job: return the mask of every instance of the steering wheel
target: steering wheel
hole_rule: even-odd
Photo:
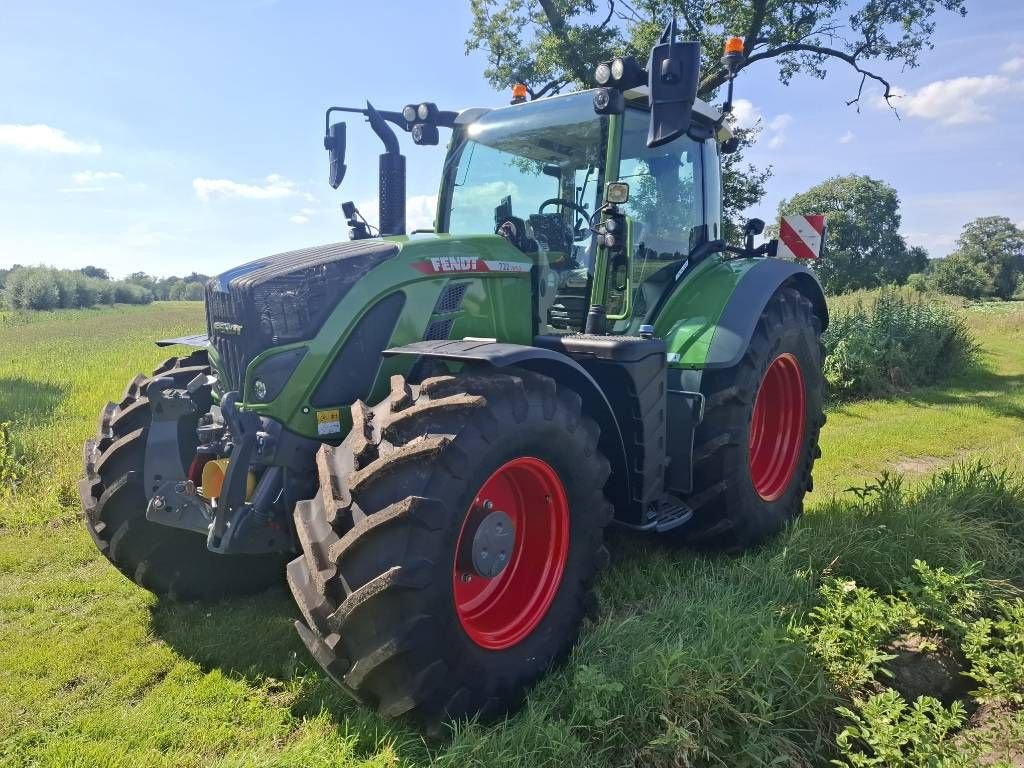
[[[571,201],[561,198],[550,198],[541,203],[538,210],[538,214],[544,214],[544,209],[550,205],[558,205],[562,207],[566,207],[577,213],[582,218],[584,223],[589,223],[592,214],[583,206]],[[589,226],[584,229],[579,229],[577,220],[571,228],[572,236],[572,241],[578,241],[590,234]]]

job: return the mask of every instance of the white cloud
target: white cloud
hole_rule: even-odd
[[[63,130],[42,124],[0,124],[0,145],[27,152],[45,152],[61,154],[98,154],[103,150],[99,144],[73,140]]]
[[[1009,95],[1022,92],[1021,84],[1012,81],[1008,78],[997,75],[967,76],[932,82],[915,91],[900,93],[901,98],[893,101],[897,109],[909,116],[929,120],[935,120],[943,124],[954,125],[984,122],[992,119],[995,102]]]
[[[1019,56],[1010,59],[1002,64],[1000,68],[1002,72],[1010,74],[1016,73],[1024,71],[1024,56]]]
[[[406,231],[411,232],[416,229],[433,229],[437,203],[436,193],[427,195],[414,195],[406,198]],[[379,222],[379,208],[376,200],[359,203],[357,207],[366,220],[375,227]]]
[[[849,144],[855,139],[855,135],[852,131],[848,130],[837,140],[841,144]]]
[[[265,177],[262,184],[249,184],[226,179],[209,179],[200,177],[193,180],[193,187],[200,200],[207,201],[215,197],[261,200],[282,199],[300,194],[295,183],[277,174],[272,174]]]
[[[89,170],[72,174],[72,179],[75,184],[81,186],[87,186],[100,184],[110,181],[124,181],[124,176],[120,172],[112,171],[93,171]]]
[[[93,193],[105,191],[105,187],[99,186],[76,186],[74,187],[69,187],[59,188],[58,192],[65,193]]]
[[[314,216],[319,213],[316,209],[309,207],[304,207],[296,214],[290,217],[289,216],[289,221],[296,224],[306,224]]]
[[[733,115],[735,119],[735,127],[742,129],[750,129],[759,127],[763,130],[760,139],[765,142],[770,149],[777,149],[783,146],[786,140],[786,134],[788,127],[792,124],[793,118],[790,114],[780,114],[770,119],[766,119],[761,109],[746,99],[735,99],[733,103]]]
[[[769,148],[774,149],[782,147],[786,140],[786,134],[788,127],[793,123],[793,117],[789,114],[784,113],[777,116],[770,120],[765,127],[765,135],[768,141]]]
[[[739,98],[733,101],[733,115],[735,119],[735,124],[737,128],[748,129],[755,127],[763,118],[761,110],[755,106],[752,102],[746,99]]]

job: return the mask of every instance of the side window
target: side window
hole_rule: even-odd
[[[619,178],[630,185],[630,198],[623,211],[632,221],[631,253],[629,269],[632,317],[634,321],[644,316],[668,286],[692,249],[699,243],[705,218],[704,206],[703,145],[684,135],[665,145],[652,149],[646,146],[648,123],[647,113],[627,108],[623,132]]]
[[[723,237],[722,222],[722,191],[720,166],[721,162],[717,141],[713,138],[704,141],[705,195],[705,213],[709,240],[715,240]]]

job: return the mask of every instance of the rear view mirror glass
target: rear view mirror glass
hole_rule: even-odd
[[[345,176],[346,168],[344,163],[346,148],[346,125],[343,121],[331,125],[327,134],[324,138],[324,147],[329,152],[330,166],[329,182],[332,188],[337,189]]]
[[[690,124],[693,105],[697,95],[700,58],[700,44],[692,41],[674,42],[674,23],[666,29],[661,42],[652,49],[648,65],[648,80],[650,104],[650,120],[647,146],[653,148],[669,142],[686,132]]]

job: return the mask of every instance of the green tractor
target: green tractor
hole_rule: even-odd
[[[526,102],[519,88],[510,107],[449,112],[427,102],[392,112],[367,107],[328,109],[325,136],[334,188],[345,175],[345,123],[330,121],[337,111],[363,114],[381,140],[379,234],[346,202],[351,240],[262,258],[213,278],[206,288],[207,334],[158,342],[197,348],[130,382],[121,401],[102,410],[98,436],[86,444],[80,491],[88,529],[101,552],[130,579],[159,595],[182,599],[214,599],[255,592],[286,577],[303,618],[295,626],[312,656],[346,691],[388,717],[408,713],[429,722],[469,716],[496,717],[514,708],[530,685],[569,652],[593,603],[592,582],[609,557],[603,540],[609,524],[735,550],[761,542],[801,514],[824,421],[821,334],[827,322],[826,300],[812,272],[799,260],[782,258],[776,241],[752,245],[765,224],[751,221],[743,247],[728,245],[723,236],[720,155],[737,148],[719,111],[696,99],[698,45],[677,40],[670,26],[646,65],[623,58],[597,67],[597,89]],[[440,187],[435,230],[405,233],[405,164],[392,126],[408,131],[416,144],[436,144],[441,127],[452,131]]]

